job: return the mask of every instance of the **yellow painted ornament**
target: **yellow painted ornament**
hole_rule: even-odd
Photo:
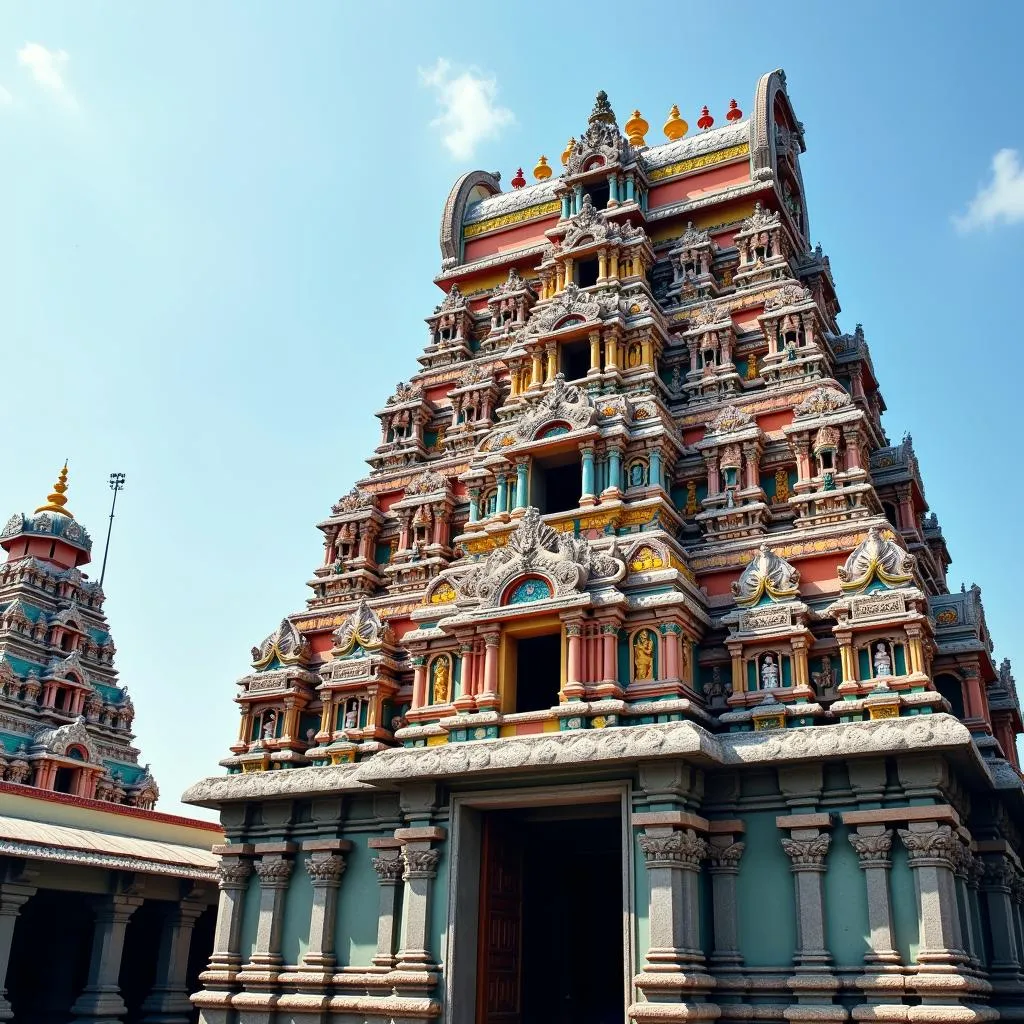
[[[674,141],[685,136],[688,130],[688,124],[680,115],[678,105],[673,105],[670,111],[669,116],[663,127],[664,134],[670,141]]]
[[[631,119],[625,123],[624,128],[627,138],[631,145],[638,148],[646,146],[645,136],[650,127],[648,122],[643,118],[639,110],[634,110]]]
[[[566,166],[570,157],[576,146],[576,141],[575,137],[570,137],[561,155],[561,162],[563,166]]]
[[[70,518],[74,518],[71,512],[64,507],[68,501],[65,495],[67,489],[68,469],[66,461],[59,474],[58,480],[54,485],[53,492],[48,495],[47,503],[36,509],[36,513],[45,512],[59,514]]]
[[[533,170],[533,174],[536,180],[541,181],[545,180],[551,177],[553,172],[548,163],[546,156],[542,155],[539,159],[537,164]]]

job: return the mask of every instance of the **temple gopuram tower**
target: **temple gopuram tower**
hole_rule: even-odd
[[[529,186],[520,170],[505,192],[496,174],[473,170],[457,180],[441,213],[439,301],[415,370],[384,402],[370,470],[319,523],[325,550],[306,609],[286,617],[252,652],[252,669],[238,681],[239,731],[220,776],[195,784],[185,799],[219,809],[225,830],[217,942],[195,1001],[206,1024],[316,1024],[763,1021],[977,1022],[1024,1015],[1023,792],[1015,744],[1022,722],[1009,662],[996,665],[978,588],[948,590],[949,554],[908,436],[893,444],[882,425],[884,403],[863,329],[843,333],[830,259],[812,242],[800,164],[806,141],[779,70],[759,80],[748,117],[733,100],[720,127],[705,107],[693,133],[674,106],[657,145],[638,111],[621,126],[604,92],[563,154],[560,177],[542,156]]]
[[[44,790],[151,810],[160,792],[148,768],[138,765],[139,751],[131,745],[134,707],[126,689],[119,686],[113,662],[115,649],[103,610],[104,592],[79,569],[90,562],[92,540],[67,506],[68,469],[65,464],[47,501],[31,515],[13,514],[0,533],[0,545],[8,555],[0,573],[0,779]]]

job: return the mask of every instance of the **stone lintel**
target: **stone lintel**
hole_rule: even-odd
[[[257,855],[279,855],[294,854],[298,848],[298,844],[294,842],[267,842],[253,844],[253,852]]]
[[[340,839],[316,839],[314,840],[303,840],[301,843],[301,848],[303,852],[349,852],[353,845],[351,841]]]
[[[632,822],[634,826],[641,827],[674,826],[682,828],[688,828],[703,832],[707,832],[709,828],[708,820],[698,815],[683,811],[659,811],[657,812],[640,812],[632,815]]]
[[[975,844],[978,853],[985,853],[998,854],[1003,853],[1013,855],[1014,852],[1010,844],[1004,840],[998,839],[996,840],[977,840]]]
[[[830,828],[832,823],[829,813],[804,813],[800,814],[781,815],[776,817],[776,824],[777,828],[796,829]]]
[[[367,840],[367,847],[370,849],[400,849],[403,844],[401,840],[389,837],[375,837]]]
[[[394,837],[403,844],[411,842],[421,842],[446,839],[447,830],[439,826],[427,826],[425,827],[409,827],[396,829]]]
[[[719,834],[740,834],[745,833],[746,827],[745,823],[739,819],[727,819],[723,820],[714,820],[710,821],[708,830],[710,834],[714,835]]]
[[[905,822],[919,822],[924,821],[949,822],[957,828],[960,824],[959,816],[952,806],[945,804],[921,806],[908,806],[899,808],[891,807],[845,812],[840,815],[843,825],[851,826]]]
[[[221,856],[252,856],[255,851],[254,845],[250,843],[231,843],[227,844],[216,844],[211,847],[211,851],[214,855]]]

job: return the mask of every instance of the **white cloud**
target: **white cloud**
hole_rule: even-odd
[[[28,42],[18,50],[17,56],[19,64],[27,68],[36,82],[41,86],[52,93],[68,106],[74,107],[78,104],[63,77],[62,68],[70,59],[67,52],[63,50],[52,51],[38,43]]]
[[[1018,152],[1012,149],[1001,149],[992,159],[992,181],[982,186],[970,202],[965,215],[953,217],[954,223],[960,232],[967,232],[983,227],[1024,222],[1024,169],[1021,165]]]
[[[441,129],[443,143],[455,159],[466,160],[473,156],[479,143],[484,140],[498,138],[502,129],[516,122],[512,111],[496,103],[497,81],[472,68],[455,75],[449,61],[440,57],[433,68],[420,70],[421,83],[434,91],[442,112],[431,124]]]

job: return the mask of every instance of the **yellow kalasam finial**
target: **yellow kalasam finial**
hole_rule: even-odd
[[[57,481],[54,485],[53,490],[48,496],[47,503],[36,509],[36,513],[45,512],[54,513],[74,518],[72,513],[64,507],[68,501],[65,495],[67,488],[68,468],[66,460],[60,472]]]
[[[545,155],[540,156],[537,164],[533,170],[533,174],[536,180],[541,181],[551,177],[552,171]]]
[[[674,141],[685,136],[688,130],[688,124],[680,115],[678,105],[673,105],[670,111],[669,117],[663,127],[664,134],[670,141]]]
[[[645,136],[649,128],[649,124],[642,116],[639,110],[634,110],[631,119],[627,121],[624,126],[624,130],[628,140],[631,145],[638,148],[646,146]]]
[[[570,137],[564,150],[561,155],[561,162],[563,166],[566,166],[571,155],[575,147],[576,143],[575,137]]]

